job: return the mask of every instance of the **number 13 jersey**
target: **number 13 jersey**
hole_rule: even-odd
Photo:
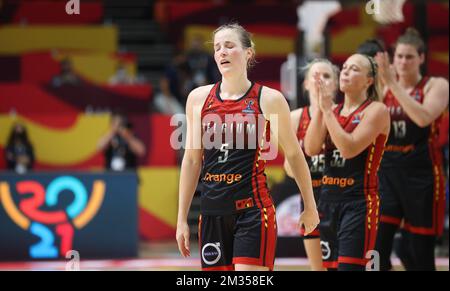
[[[437,126],[440,122],[440,117],[429,126],[422,128],[417,125],[410,119],[390,90],[388,91],[383,102],[389,108],[391,119],[391,129],[382,163],[382,167],[390,168],[397,167],[431,168],[433,164],[439,163],[439,154],[437,150],[437,146],[439,131]],[[414,98],[418,103],[423,103],[424,97],[424,88],[430,77],[423,77],[410,93],[411,98]]]

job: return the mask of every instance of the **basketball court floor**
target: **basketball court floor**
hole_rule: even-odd
[[[192,258],[182,258],[178,252],[177,246],[175,242],[157,242],[141,244],[140,247],[139,258],[118,260],[83,260],[82,254],[80,254],[80,271],[200,271],[200,264],[199,253],[195,251],[199,248],[197,242],[193,241],[191,245]],[[44,262],[0,262],[0,271],[13,270],[26,271],[30,270],[39,271],[46,271],[53,270],[62,271],[66,270],[67,261],[46,261]],[[306,271],[310,269],[306,258],[278,258],[275,262],[275,271]],[[449,258],[437,258],[436,263],[439,271],[449,271]],[[393,257],[393,262],[395,269],[399,271],[403,270],[398,259]]]

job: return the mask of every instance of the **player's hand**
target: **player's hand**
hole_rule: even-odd
[[[188,225],[187,222],[183,222],[185,223],[180,223],[177,225],[176,236],[178,247],[181,254],[185,258],[190,256],[190,230]]]
[[[396,82],[396,73],[394,67],[390,64],[388,52],[378,52],[376,56],[375,55],[375,60],[378,66],[378,75],[380,79],[384,84],[388,85],[392,83]]]
[[[127,127],[120,126],[117,131],[118,134],[126,140],[128,140],[132,135],[129,129],[125,128]]]
[[[318,105],[319,103],[319,87],[316,81],[318,79],[320,79],[320,73],[316,72],[313,76],[313,85],[310,91],[310,98],[315,98],[317,102]]]
[[[119,118],[115,118],[112,122],[111,131],[114,131],[112,132],[117,133],[118,129],[119,130],[121,123]]]
[[[318,73],[314,76],[315,81],[314,83],[315,91],[316,91],[318,95],[319,106],[320,110],[324,113],[332,110],[333,102],[333,97],[331,93],[327,88],[324,82]]]
[[[318,213],[316,209],[314,208],[305,208],[305,209],[301,214],[299,220],[298,226],[301,230],[303,227],[305,230],[305,235],[307,235],[314,231],[317,227],[320,221]]]

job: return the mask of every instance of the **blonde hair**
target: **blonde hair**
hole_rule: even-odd
[[[315,58],[300,69],[303,73],[304,75],[304,79],[308,79],[310,71],[313,66],[314,65],[318,63],[323,63],[329,65],[332,69],[333,74],[335,82],[336,82],[336,92],[339,87],[339,76],[340,72],[339,68],[330,61],[328,59],[320,58]]]
[[[367,58],[370,64],[369,72],[368,76],[373,78],[374,80],[372,86],[371,84],[367,90],[367,92],[368,98],[374,101],[379,101],[380,99],[380,91],[378,79],[378,65],[374,58],[370,56],[362,54],[359,54]]]
[[[245,49],[251,49],[252,53],[252,55],[248,61],[247,64],[247,69],[249,69],[253,68],[256,64],[256,60],[255,55],[256,57],[255,45],[253,41],[252,40],[252,34],[249,32],[242,26],[235,22],[236,23],[231,23],[225,24],[217,28],[213,33],[213,37],[220,31],[222,30],[229,29],[236,31],[238,33],[241,44]]]

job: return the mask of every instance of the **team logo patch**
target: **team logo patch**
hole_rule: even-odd
[[[240,210],[252,207],[254,206],[254,203],[252,198],[247,198],[249,199],[244,199],[236,201],[235,202],[236,210]]]
[[[420,95],[420,91],[419,90],[415,90],[414,97],[414,98],[416,101],[420,101],[421,97]]]
[[[245,101],[246,107],[244,110],[241,111],[244,113],[255,113],[255,109],[254,111],[251,107],[254,103],[254,101],[252,100],[247,100]]]
[[[361,122],[361,118],[360,114],[356,114],[354,117],[353,121],[352,119],[352,124],[359,124]]]
[[[202,258],[204,263],[208,265],[213,265],[217,263],[220,260],[221,256],[220,243],[208,243],[203,246],[202,251]]]

